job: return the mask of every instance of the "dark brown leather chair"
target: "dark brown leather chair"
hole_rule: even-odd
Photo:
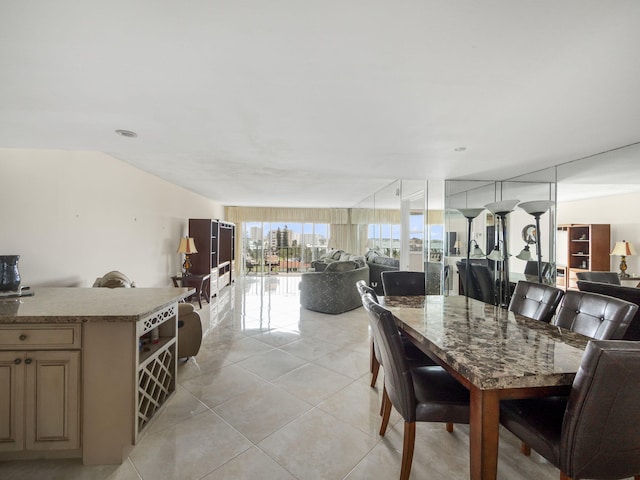
[[[403,335],[400,333],[407,359],[412,366],[429,365],[435,365],[434,361],[420,350]],[[372,335],[370,345],[370,371],[372,376],[370,386],[375,387],[381,364],[381,355]],[[377,303],[378,299],[374,289],[361,280],[355,284],[362,297],[366,294],[370,294]]]
[[[640,288],[612,284],[596,282],[592,282],[579,280],[577,283],[579,290],[582,291],[601,294],[621,299],[635,304],[640,306]],[[636,341],[640,340],[640,307],[631,322],[623,338],[625,340],[632,340]]]
[[[637,404],[640,393],[640,344],[634,341],[589,341],[569,397],[551,397],[532,399],[501,401],[500,420],[502,425],[528,444],[541,455],[561,470],[560,479],[619,479],[631,477],[640,480],[640,409]]]
[[[474,280],[480,293],[480,300],[486,303],[494,305],[497,304],[496,285],[491,271],[488,266],[471,263],[470,266],[471,272],[471,276]]]
[[[569,290],[565,294],[557,310],[554,324],[581,334],[597,339],[611,339],[615,340],[623,338],[638,309],[638,305],[619,299],[599,294]]]
[[[404,271],[385,271],[381,273],[381,279],[383,286],[383,291],[386,296],[416,295],[426,295],[426,277],[424,272]]]
[[[577,272],[576,275],[579,280],[595,282],[607,283],[617,285],[621,285],[621,282],[617,272],[589,271],[583,272]]]
[[[403,346],[395,320],[391,312],[379,305],[371,295],[367,294],[363,297],[363,303],[368,312],[370,323],[375,340],[379,347],[385,369],[383,399],[383,414],[380,435],[384,436],[388,424],[392,405],[404,419],[404,442],[400,478],[402,480],[409,478],[414,450],[416,422],[469,423],[469,392],[440,366],[411,367],[407,361]]]
[[[467,279],[467,266],[466,261],[457,261],[456,264],[458,270],[459,276],[459,291],[461,295],[464,295],[475,299],[482,300],[482,295],[480,291],[479,287],[475,278],[472,274],[470,269],[468,270],[469,274]]]
[[[532,319],[542,321],[546,323],[550,322],[564,293],[561,289],[548,285],[525,281],[519,281],[516,286],[509,305],[509,310]]]

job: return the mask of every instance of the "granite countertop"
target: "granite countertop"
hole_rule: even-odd
[[[34,296],[0,299],[0,324],[25,323],[63,323],[97,321],[108,321],[135,322],[171,304],[180,301],[196,291],[192,288],[43,288],[33,288]]]
[[[571,385],[580,364],[584,350],[589,338],[571,331],[518,315],[501,308],[461,296],[423,296],[417,297],[384,297],[383,303],[400,321],[404,330],[426,349],[451,366],[472,384],[482,389],[493,389]]]

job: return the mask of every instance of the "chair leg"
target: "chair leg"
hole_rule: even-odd
[[[453,423],[446,423],[446,428],[447,432],[452,433],[454,429]]]
[[[374,344],[373,345],[373,338],[371,341],[370,364],[370,370],[372,374],[371,382],[370,386],[373,387],[375,386],[379,372],[380,364],[378,360],[375,355]]]
[[[563,472],[561,470],[560,475],[560,480],[572,480],[571,477],[568,476]]]
[[[382,421],[380,430],[379,435],[384,436],[389,422],[392,405],[385,388],[383,391],[383,410]]]
[[[531,452],[531,447],[524,442],[521,442],[521,453],[526,456],[530,456]]]
[[[415,442],[416,422],[405,422],[404,427],[404,439],[401,469],[400,480],[408,480],[410,475]]]
[[[383,414],[386,401],[386,391],[384,385],[383,387],[383,394],[382,398],[381,403],[379,414],[381,417]]]

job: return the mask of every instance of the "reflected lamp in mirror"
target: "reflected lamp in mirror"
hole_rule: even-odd
[[[635,249],[631,243],[624,240],[616,242],[613,249],[610,254],[611,255],[621,256],[621,261],[619,266],[620,270],[619,276],[623,278],[629,277],[630,275],[626,273],[627,267],[626,260],[626,256],[636,255]]]
[[[457,240],[454,243],[453,248],[453,252],[456,256],[457,255],[461,252],[460,251],[461,244],[459,240]]]
[[[516,257],[517,258],[524,261],[531,261],[533,258],[531,254],[529,245],[527,243],[523,249]]]
[[[191,262],[189,258],[190,254],[198,253],[195,244],[194,239],[190,237],[181,238],[179,246],[177,252],[185,255],[185,259],[183,265],[183,271],[185,276],[190,276],[190,269],[192,266]]]
[[[473,258],[481,258],[486,256],[475,240],[471,240],[471,244],[472,246],[470,250],[470,257]]]
[[[493,249],[486,258],[493,261],[497,261],[501,262],[505,260],[507,256],[512,256],[510,255],[505,255],[504,248],[504,246],[501,242],[499,245],[495,245]]]

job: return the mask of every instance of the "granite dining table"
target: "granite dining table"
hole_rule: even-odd
[[[499,434],[499,404],[501,399],[524,398],[568,393],[580,363],[589,338],[565,329],[521,316],[502,308],[462,296],[385,296],[380,302],[394,314],[398,326],[418,347],[446,369],[470,390],[470,478],[474,480],[496,480]]]

